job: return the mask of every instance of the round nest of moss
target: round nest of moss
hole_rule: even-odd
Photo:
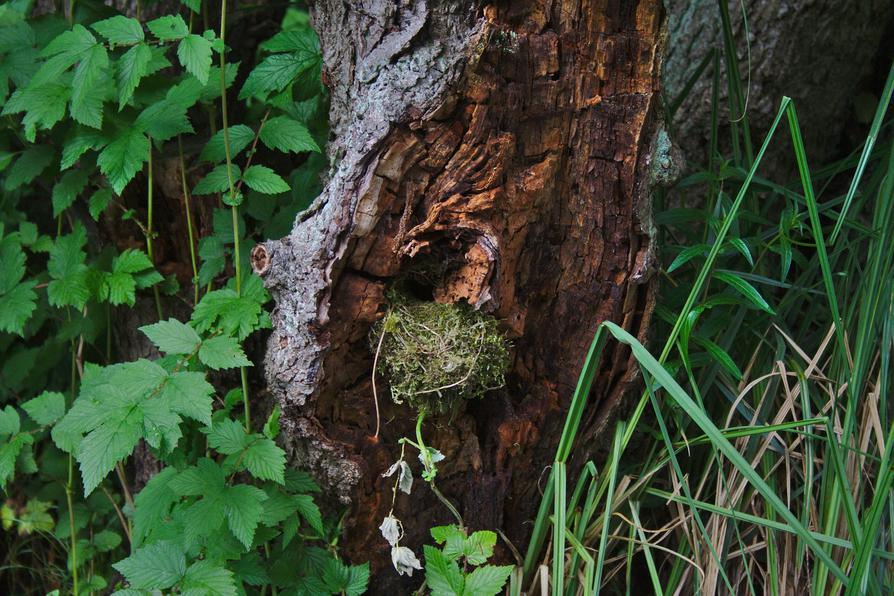
[[[433,414],[452,412],[461,399],[477,399],[488,391],[502,387],[509,364],[508,341],[501,332],[497,320],[464,304],[441,304],[433,302],[395,300],[394,298],[387,314],[370,332],[370,340],[373,351],[377,353],[378,370],[384,370],[389,379],[393,400],[399,404],[405,401],[418,410]]]

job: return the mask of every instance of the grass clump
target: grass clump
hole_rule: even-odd
[[[453,412],[460,399],[480,399],[487,391],[503,387],[509,363],[508,341],[500,330],[498,320],[463,303],[451,304],[409,300],[395,292],[390,296],[391,306],[385,317],[370,332],[371,345],[390,381],[392,397],[397,404],[407,402],[418,411],[435,414]]]

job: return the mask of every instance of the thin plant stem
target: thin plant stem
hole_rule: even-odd
[[[194,231],[191,213],[190,195],[187,183],[185,169],[185,162],[181,136],[178,135],[177,139],[180,165],[182,192],[183,192],[188,232],[188,238],[192,270],[193,272],[194,298],[194,304],[197,304],[199,299],[199,283],[195,244]]]
[[[434,466],[428,449],[423,442],[421,430],[425,415],[424,410],[419,413],[417,418],[416,431],[417,446],[419,449],[423,459],[423,464],[426,471],[433,470]],[[447,508],[456,519],[461,530],[465,527],[463,519],[459,512],[449,499],[437,488],[433,477],[428,480],[431,489],[436,496]]]
[[[241,262],[238,217],[236,202],[236,191],[232,168],[232,157],[229,139],[229,129],[226,90],[226,66],[224,50],[219,53],[220,61],[220,74],[221,108],[223,135],[230,200],[234,241],[234,261],[236,290],[237,296],[241,295]],[[240,374],[243,396],[245,427],[249,433],[251,429],[250,412],[250,399],[246,368],[241,366]],[[221,12],[219,36],[223,47],[225,47],[226,22],[227,4],[226,0],[221,0]]]
[[[153,186],[153,164],[151,138],[149,141],[148,164],[147,215],[147,224],[145,232],[145,236],[147,245],[147,253],[151,262],[155,265],[152,239],[154,234],[153,227]],[[153,286],[153,291],[157,314],[159,320],[163,319],[163,313],[157,284]]]

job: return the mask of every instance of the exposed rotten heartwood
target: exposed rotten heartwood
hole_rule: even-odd
[[[373,439],[376,422],[370,378],[373,358],[366,339],[370,327],[382,314],[388,281],[435,262],[437,274],[416,285],[420,295],[443,303],[464,300],[500,319],[514,342],[513,363],[506,388],[468,407],[452,420],[427,426],[427,442],[446,454],[438,480],[472,527],[502,529],[519,542],[539,497],[536,478],[549,463],[582,360],[598,322],[610,318],[644,339],[652,308],[649,171],[655,137],[663,16],[660,0],[518,1],[482,6],[472,1],[406,2],[321,0],[312,6],[332,95],[333,141],[328,149],[337,164],[320,199],[300,218],[290,236],[256,248],[252,262],[277,301],[266,364],[268,383],[283,409],[283,429],[294,464],[309,469],[344,502],[353,503],[346,553],[387,554],[376,528],[390,507],[391,489],[380,475],[396,457],[396,438],[409,433],[413,412],[392,403],[381,378],[382,435]],[[599,435],[635,374],[624,349],[610,349],[595,387],[590,440]],[[417,546],[429,526],[448,521],[447,512],[421,487],[405,504],[409,545]]]

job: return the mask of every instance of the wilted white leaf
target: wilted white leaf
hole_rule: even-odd
[[[401,460],[399,463],[400,465],[399,488],[401,491],[409,495],[411,493],[413,482],[413,478],[411,469],[405,461]]]
[[[391,551],[391,556],[393,564],[399,575],[406,574],[411,577],[414,569],[419,570],[423,569],[420,562],[411,549],[401,546],[394,546]]]
[[[388,515],[383,521],[379,528],[384,538],[388,541],[391,546],[396,546],[400,536],[400,529],[399,520],[392,515]]]

